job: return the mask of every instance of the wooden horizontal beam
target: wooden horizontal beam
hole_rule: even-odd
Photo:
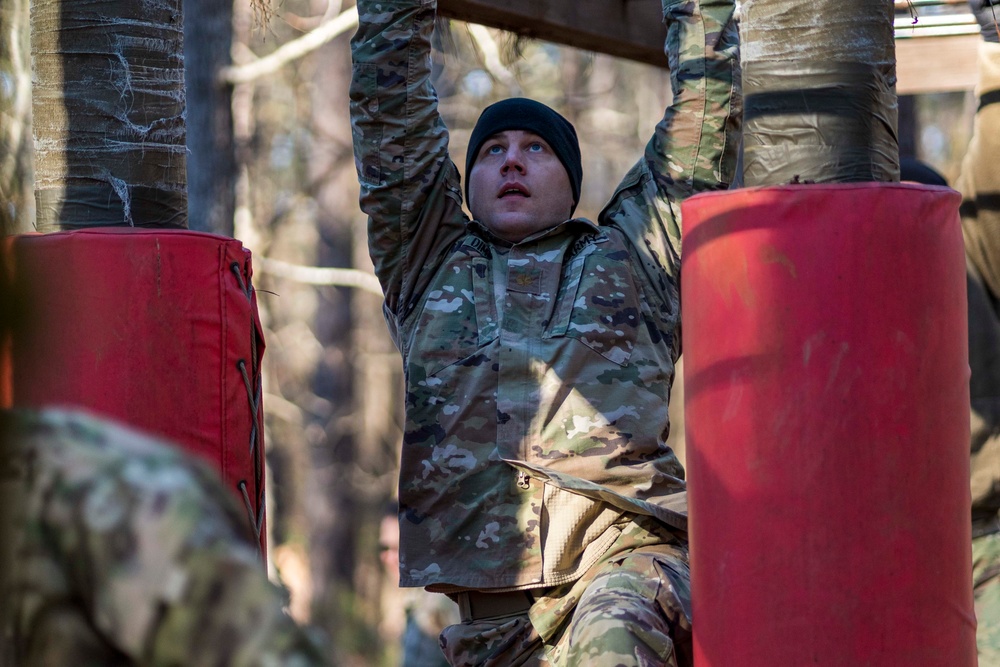
[[[912,94],[972,90],[977,80],[977,54],[980,38],[978,34],[948,37],[932,37],[896,40],[897,74],[897,94]]]
[[[661,0],[486,0],[438,0],[438,12],[445,17],[511,31],[521,35],[663,67],[668,65],[662,50],[665,31],[661,18]],[[976,53],[978,33],[953,36],[920,36],[935,28],[932,15],[925,15],[924,25],[900,30],[901,39],[897,39],[897,93],[902,94],[970,90],[976,79]],[[928,4],[944,5],[955,4],[959,0],[939,0],[935,2],[917,1],[918,8]]]
[[[667,32],[662,22],[660,0],[501,0],[438,0],[438,13],[445,17],[511,31],[521,35],[663,67],[668,66],[662,47]]]

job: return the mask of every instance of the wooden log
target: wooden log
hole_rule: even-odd
[[[662,45],[665,37],[659,0],[508,0],[498,3],[487,0],[438,0],[438,10],[442,16],[511,31],[529,37],[611,55],[663,67],[668,66]]]
[[[980,38],[978,34],[949,37],[928,37],[896,40],[897,74],[897,94],[910,94],[971,90],[977,79],[977,51]]]
[[[439,0],[439,11],[442,16],[511,31],[525,36],[663,67],[668,66],[662,49],[665,30],[662,24],[659,0],[506,0],[502,3],[485,0]],[[917,10],[924,14],[925,20],[912,28],[898,29],[897,48],[898,94],[905,94],[966,90],[972,88],[975,80],[978,33],[952,36],[920,36],[931,28],[929,17],[922,6],[935,3],[917,2]],[[958,0],[937,1],[939,5],[957,4]]]

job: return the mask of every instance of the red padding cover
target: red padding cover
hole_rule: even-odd
[[[16,288],[28,296],[30,325],[12,341],[13,365],[3,402],[19,407],[64,405],[79,406],[162,436],[205,459],[219,471],[224,482],[244,505],[243,483],[263,546],[263,442],[259,368],[264,345],[251,278],[251,255],[237,239],[190,231],[101,229],[15,237],[9,240]],[[240,367],[245,367],[251,396]]]
[[[944,187],[869,184],[773,187],[704,195],[684,202],[682,290],[695,656],[698,667],[855,666],[967,667],[977,664],[971,585],[969,458],[969,381],[964,251],[958,216],[959,195]]]

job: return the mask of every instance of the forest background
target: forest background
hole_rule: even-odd
[[[185,48],[189,109],[187,116],[190,228],[236,236],[254,253],[255,279],[267,345],[264,364],[269,573],[289,589],[289,611],[300,621],[315,624],[329,634],[338,665],[391,665],[396,661],[403,619],[401,594],[379,560],[379,523],[395,492],[402,419],[401,364],[386,329],[366,247],[366,218],[360,213],[348,113],[349,39],[357,23],[352,0],[286,0],[274,7],[249,0],[190,0],[185,3]],[[460,168],[471,129],[483,106],[508,96],[529,95],[554,107],[573,122],[582,141],[585,186],[578,214],[593,218],[641,151],[670,98],[667,70],[442,19],[435,37],[435,82]],[[15,231],[33,232],[29,0],[2,0],[0,11],[0,202]],[[975,101],[970,92],[917,95],[900,101],[908,132],[901,132],[902,152],[925,160],[953,182],[970,135]],[[672,401],[673,429],[670,442],[684,459],[681,366]]]

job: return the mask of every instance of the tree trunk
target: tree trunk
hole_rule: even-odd
[[[801,182],[898,181],[897,112],[892,0],[844,0],[806,3],[799,0],[747,0],[743,7],[742,33],[743,87],[745,98],[744,154],[744,183],[749,186]]]
[[[29,67],[28,20],[28,0],[5,0],[0,6],[0,91],[0,234],[31,231],[34,221],[32,158],[30,135],[31,87]]]
[[[232,86],[222,82],[219,76],[221,70],[231,65],[233,7],[232,0],[184,0],[184,42],[187,101],[187,157],[188,215],[190,228],[232,237],[235,200],[236,163],[234,151],[232,103]]]
[[[345,591],[350,591],[358,557],[358,536],[361,523],[359,495],[350,471],[357,458],[357,441],[354,417],[355,377],[352,366],[354,351],[352,343],[352,301],[356,296],[346,289],[329,292],[327,301],[317,314],[315,329],[325,351],[313,384],[313,392],[333,403],[335,417],[326,422],[326,451],[316,453],[314,477],[321,488],[327,489],[313,527],[323,552],[313,556],[317,594],[328,602],[343,597]],[[345,113],[330,113],[342,99],[340,91],[346,90],[350,79],[350,64],[341,57],[344,38],[340,38],[318,50],[316,56],[329,64],[314,69],[312,115],[314,147],[309,166],[310,181],[316,185],[317,227],[324,242],[317,247],[317,262],[320,266],[351,267],[353,258],[353,191],[344,174],[351,139],[349,119]],[[337,544],[337,549],[325,549],[328,544]]]
[[[112,226],[159,227],[186,227],[184,95],[181,0],[65,0],[35,0],[31,10],[31,32],[34,75],[33,113],[35,138],[37,225],[39,231]]]

